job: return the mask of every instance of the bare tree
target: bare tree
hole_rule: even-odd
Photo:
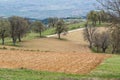
[[[100,33],[95,33],[95,35],[93,37],[93,46],[96,47],[98,53],[100,50],[99,49],[101,48],[101,44],[100,39],[101,41],[100,37]]]
[[[21,41],[21,37],[22,37],[27,33],[29,26],[28,21],[25,19],[21,17],[19,17],[18,20],[18,39],[20,43]]]
[[[111,34],[113,35],[111,35],[112,39],[112,43],[113,49],[112,53],[113,53],[117,52],[115,53],[120,52],[120,35],[119,37],[120,33],[120,0],[96,0],[101,4],[101,8],[106,12],[109,14],[111,20],[112,28]]]
[[[120,24],[116,24],[112,26],[114,26],[114,30],[113,28],[111,34],[111,40],[112,48],[112,50],[113,48],[112,53],[116,53],[120,52]],[[116,26],[116,27],[115,28],[115,26]]]
[[[18,23],[17,25],[17,18],[15,17],[10,17],[9,19],[11,26],[11,32],[10,30],[11,34],[11,35],[13,42],[14,46],[16,44],[17,36],[17,29],[18,31],[17,27]]]
[[[2,45],[4,45],[4,41],[6,41],[3,39],[6,39],[4,38],[9,36],[10,26],[10,24],[8,20],[6,19],[1,18],[0,21],[0,37],[2,40]]]
[[[102,51],[103,52],[105,53],[107,48],[109,47],[110,43],[110,34],[107,30],[106,32],[101,33],[100,38],[100,40]]]
[[[62,34],[64,31],[64,33],[68,31],[68,29],[65,24],[65,22],[61,19],[60,18],[56,24],[55,29],[56,27],[56,32],[58,35],[59,40],[61,38],[60,34],[61,36],[61,32]]]
[[[105,53],[107,48],[109,47],[110,43],[110,37],[108,31],[104,32],[101,32],[103,33],[98,32],[97,31],[93,37],[93,44],[95,48],[96,46],[97,52],[101,52],[100,51],[102,48],[102,52]]]
[[[27,31],[27,30],[29,26],[28,25],[28,21],[25,19],[21,17],[15,16],[13,16],[9,18],[10,23],[11,27],[11,35],[13,42],[14,46],[15,45],[17,40],[18,38],[20,43],[21,41],[21,37],[23,37]]]
[[[88,41],[90,46],[88,47],[92,48],[93,46],[93,36],[95,35],[96,29],[93,25],[90,25],[87,23],[86,22],[85,27],[83,35],[84,33],[84,39]]]
[[[57,22],[58,22],[59,19],[56,17],[52,18],[49,18],[48,21],[49,27],[55,27]]]
[[[101,7],[104,11],[108,13],[111,17],[113,19],[112,22],[120,21],[120,0],[97,0],[102,6]]]
[[[102,48],[102,52],[106,52],[106,50],[109,46],[110,42],[110,33],[107,32],[109,31],[104,32],[100,33],[102,32],[98,32],[97,33],[98,29],[95,29],[97,28],[93,26],[87,23],[86,25],[85,23],[85,27],[83,35],[84,33],[84,39],[88,41],[90,46],[88,47],[93,48],[97,47],[96,48],[98,53]]]
[[[40,37],[42,37],[42,32],[45,28],[45,26],[42,22],[38,21],[34,21],[36,22],[33,22],[32,26],[34,27],[34,31],[40,34]]]

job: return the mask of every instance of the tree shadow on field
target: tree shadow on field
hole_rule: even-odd
[[[64,38],[59,38],[61,39],[55,38],[52,39],[56,39],[62,41],[70,41],[68,39]]]
[[[48,38],[45,36],[36,36],[37,39],[44,38]]]

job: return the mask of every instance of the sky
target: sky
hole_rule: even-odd
[[[95,4],[96,6],[96,0],[0,0],[0,16],[10,16],[14,15],[26,17],[35,18],[40,18],[55,17],[60,17],[75,16],[85,16],[90,10],[94,10],[96,8]]]

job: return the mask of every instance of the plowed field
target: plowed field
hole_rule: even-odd
[[[0,68],[25,68],[29,69],[45,71],[58,72],[73,73],[82,74],[87,73],[89,72],[102,62],[106,57],[109,57],[106,55],[97,54],[87,53],[81,53],[83,54],[79,53],[49,53],[51,52],[43,53],[39,53],[24,51],[0,51]]]

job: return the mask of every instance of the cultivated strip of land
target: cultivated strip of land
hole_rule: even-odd
[[[55,72],[59,72],[75,74],[84,74],[88,73],[101,63],[104,59],[108,57],[108,55],[99,54],[85,53],[84,54],[78,53],[58,53],[42,52],[44,53],[40,52],[32,52],[26,51],[28,52],[24,51],[15,51],[3,50],[1,51],[0,52],[0,68],[9,68],[13,69],[18,68],[25,68],[35,70],[46,71]]]

